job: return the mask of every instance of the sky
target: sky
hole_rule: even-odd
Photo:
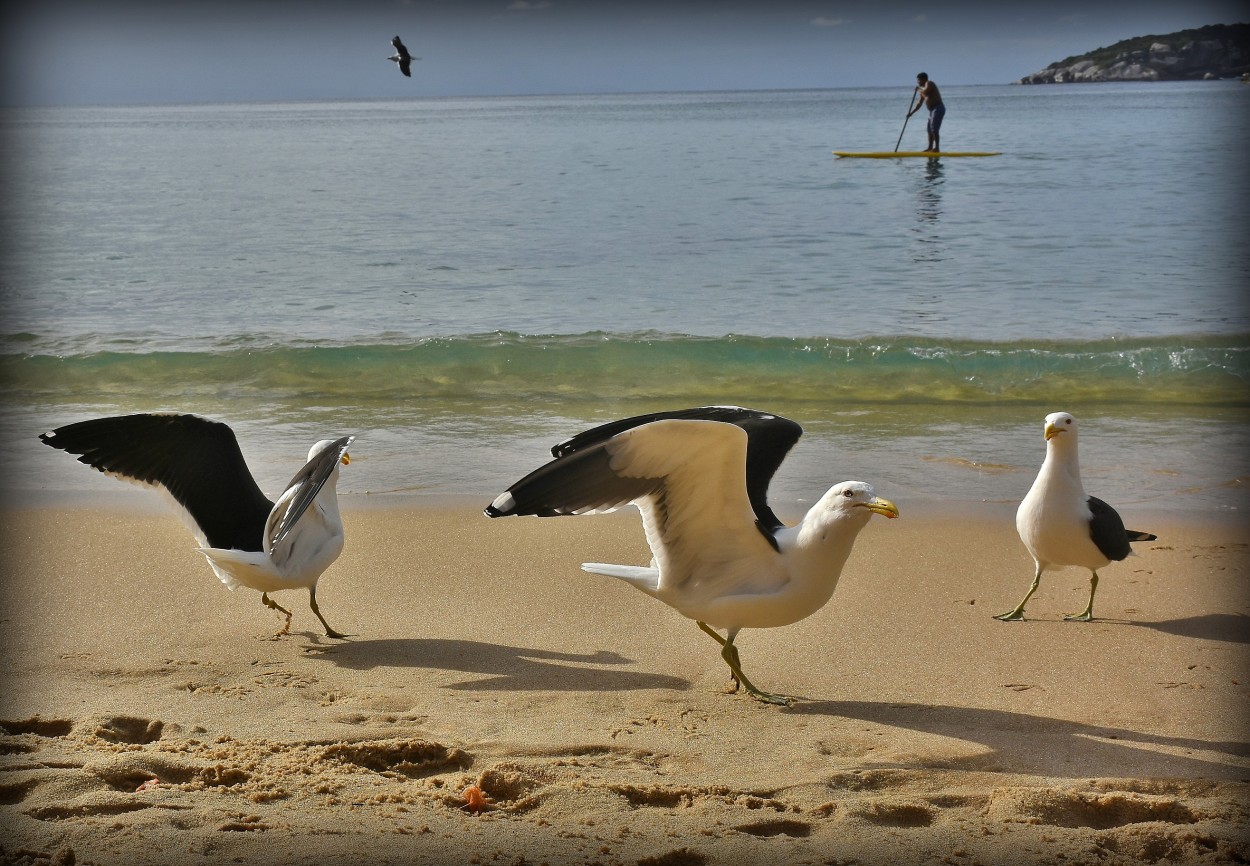
[[[2,56],[0,99],[5,105],[72,105],[376,99],[532,94],[908,86],[922,69],[941,85],[1008,84],[1059,60],[1136,36],[1162,34],[1193,27],[1250,20],[1243,0],[1033,0],[918,2],[911,0],[670,0],[154,0],[9,0],[0,16]],[[387,59],[396,33],[419,58],[408,80]]]

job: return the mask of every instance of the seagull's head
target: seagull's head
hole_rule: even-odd
[[[824,496],[817,507],[834,519],[858,517],[865,521],[875,513],[891,519],[899,517],[899,510],[892,502],[876,495],[873,486],[867,483],[856,481],[845,481],[834,486]]]
[[[1045,420],[1044,437],[1048,443],[1059,437],[1063,440],[1075,442],[1077,435],[1077,421],[1071,414],[1064,412],[1057,412],[1048,415]]]
[[[320,440],[311,447],[308,453],[307,461],[311,462],[317,457],[329,449],[342,449],[337,462],[341,465],[348,465],[351,461],[347,449],[355,437],[349,436],[334,440]]]

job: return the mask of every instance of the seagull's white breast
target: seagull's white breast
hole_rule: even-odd
[[[217,575],[228,588],[233,589],[240,585],[264,592],[315,586],[320,576],[339,556],[344,546],[344,533],[335,491],[337,469],[309,507],[279,544],[267,552],[252,552],[201,548]],[[275,505],[272,514],[281,514],[297,488],[290,488]]]
[[[1092,541],[1090,531],[1091,512],[1087,503],[1088,498],[1078,480],[1048,460],[1043,466],[1034,484],[1020,505],[1016,518],[1017,530],[1024,544],[1035,560],[1051,567],[1078,566],[1095,570],[1107,565],[1109,561]]]

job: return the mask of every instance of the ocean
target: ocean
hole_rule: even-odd
[[[728,402],[794,418],[807,432],[773,483],[778,512],[789,517],[839,479],[867,480],[899,504],[1012,503],[1024,496],[1043,457],[1042,418],[1060,409],[1079,416],[1086,488],[1125,511],[1244,514],[1250,470],[1250,247],[1245,243],[1250,166],[1241,156],[1250,133],[1247,86],[1224,82],[946,87],[945,149],[1002,151],[985,159],[845,160],[830,152],[924,147],[923,113],[902,125],[911,88],[10,109],[1,118],[6,189],[0,377],[8,496],[104,494],[127,489],[38,443],[38,433],[82,418],[139,411],[192,411],[231,423],[263,489],[274,496],[318,438],[357,435],[340,487],[349,505],[446,495],[490,498],[547,458],[549,446],[593,424],[642,412]]]

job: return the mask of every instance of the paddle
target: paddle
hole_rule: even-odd
[[[908,121],[911,115],[913,106],[915,101],[916,91],[913,91],[909,103],[908,113],[905,117],[904,124],[893,152],[898,152],[899,147]]]

